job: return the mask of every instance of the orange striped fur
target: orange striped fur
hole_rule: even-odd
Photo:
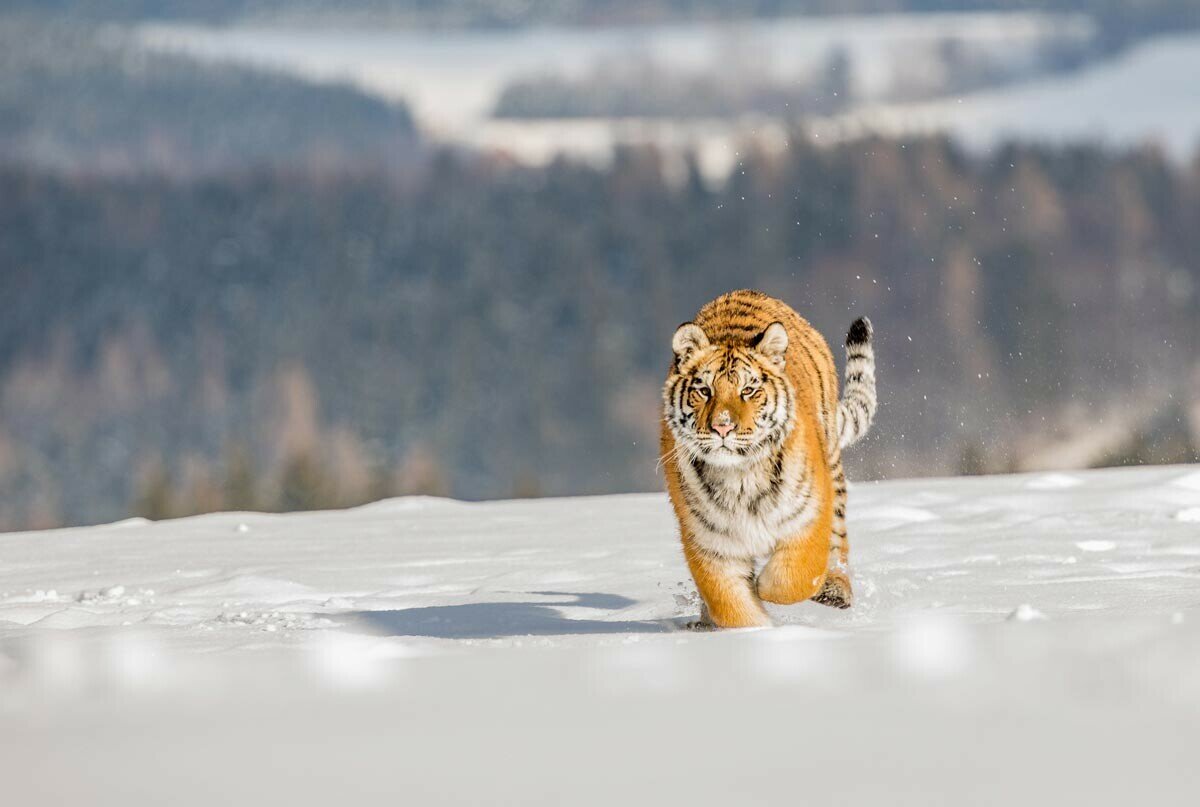
[[[723,295],[702,308],[693,322],[681,324],[673,339],[674,362],[665,385],[661,448],[669,495],[680,526],[684,554],[705,606],[705,618],[721,628],[770,625],[763,601],[787,605],[812,598],[830,605],[849,607],[853,595],[846,569],[848,554],[845,525],[846,484],[839,445],[864,434],[874,413],[874,366],[869,323],[862,319],[853,326],[856,398],[850,409],[838,400],[838,381],[832,353],[823,337],[785,303],[754,291],[742,290]],[[756,578],[756,560],[767,559]]]

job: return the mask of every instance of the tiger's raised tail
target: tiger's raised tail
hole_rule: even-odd
[[[845,448],[855,443],[867,433],[873,421],[877,406],[874,351],[872,342],[873,330],[869,319],[861,317],[851,325],[845,341],[846,352],[845,383],[837,411],[837,427],[840,447]]]

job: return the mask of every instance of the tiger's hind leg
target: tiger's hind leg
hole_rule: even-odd
[[[814,602],[833,607],[844,609],[851,607],[853,600],[853,592],[849,576],[848,555],[849,549],[846,525],[847,482],[840,457],[838,455],[833,468],[833,491],[834,505],[829,556],[825,581],[821,590],[812,598]]]

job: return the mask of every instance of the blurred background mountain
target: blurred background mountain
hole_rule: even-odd
[[[656,490],[658,397],[673,328],[718,292],[749,285],[785,298],[836,344],[854,315],[870,313],[878,330],[882,408],[875,436],[852,457],[855,479],[1200,460],[1200,4],[1178,0],[1011,3],[941,0],[746,2],[286,0],[9,0],[0,20],[0,530],[226,510],[346,506],[404,492],[477,498]]]

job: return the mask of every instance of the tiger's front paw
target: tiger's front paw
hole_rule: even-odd
[[[711,631],[716,629],[716,625],[712,621],[707,604],[701,602],[700,614],[698,619],[685,623],[684,629],[690,631]]]
[[[756,601],[748,601],[740,603],[726,602],[721,603],[715,608],[706,607],[702,610],[700,622],[709,624],[714,629],[771,627],[772,623],[770,618],[760,603]]]

